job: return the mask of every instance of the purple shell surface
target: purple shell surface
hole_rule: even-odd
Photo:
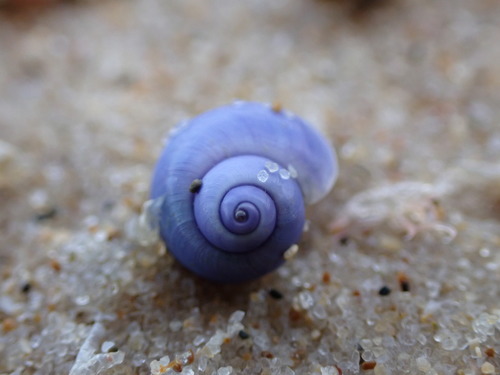
[[[317,131],[298,117],[282,111],[275,111],[268,105],[249,102],[238,102],[206,112],[175,128],[156,166],[151,189],[151,198],[162,200],[159,220],[161,234],[170,252],[186,267],[204,278],[222,282],[241,282],[257,278],[275,269],[284,262],[283,253],[300,240],[305,220],[304,204],[316,202],[328,193],[335,181],[337,173],[337,160],[331,147]],[[196,178],[203,182],[198,192],[190,192],[190,186]]]

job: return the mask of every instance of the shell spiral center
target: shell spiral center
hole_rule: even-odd
[[[273,200],[261,189],[257,187],[249,185],[245,185],[236,187],[228,191],[221,202],[220,209],[220,217],[225,228],[233,233],[242,235],[251,233],[258,229],[264,232],[259,237],[268,237],[271,233],[275,225],[276,217],[276,209]]]

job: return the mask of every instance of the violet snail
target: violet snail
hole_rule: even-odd
[[[331,190],[337,175],[337,159],[331,146],[315,129],[296,116],[265,104],[250,102],[235,103],[208,111],[175,128],[155,168],[150,197],[159,201],[159,225],[161,235],[169,251],[186,267],[202,277],[220,282],[241,282],[257,278],[275,269],[284,263],[284,253],[300,239],[305,224],[305,205],[317,202]]]

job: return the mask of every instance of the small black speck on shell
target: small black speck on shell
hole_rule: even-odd
[[[201,189],[203,184],[201,179],[194,179],[189,188],[189,191],[192,193],[198,193]]]

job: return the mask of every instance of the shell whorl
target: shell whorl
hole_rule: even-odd
[[[163,199],[160,215],[161,234],[169,249],[183,265],[206,278],[224,282],[237,282],[253,279],[271,271],[283,263],[283,253],[300,239],[304,222],[304,203],[314,203],[328,193],[336,180],[337,162],[331,147],[317,132],[298,117],[287,113],[274,111],[265,104],[240,102],[201,114],[175,130],[157,164],[152,183],[151,197]],[[196,178],[202,181],[201,189],[195,194],[188,189]]]

